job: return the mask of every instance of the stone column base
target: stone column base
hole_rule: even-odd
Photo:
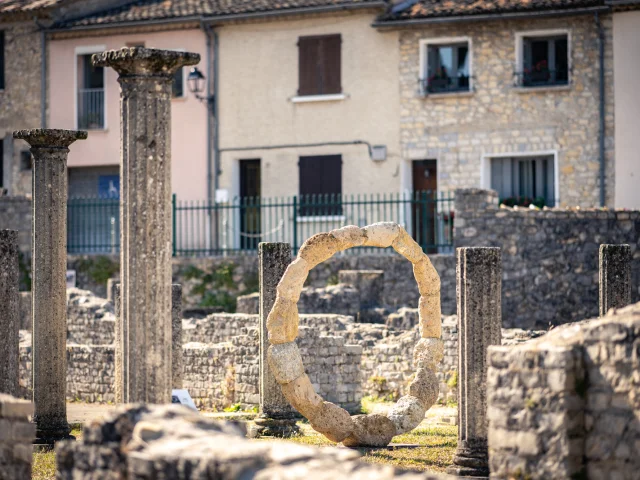
[[[488,459],[488,450],[486,445],[478,445],[471,447],[463,442],[457,448],[453,463],[447,470],[448,474],[465,477],[469,477],[488,478],[489,474]]]
[[[301,432],[296,423],[296,419],[277,419],[265,417],[260,417],[255,420],[253,425],[249,428],[248,434],[249,438],[256,438],[266,436],[285,438],[301,434]]]
[[[45,429],[36,428],[36,439],[33,441],[34,449],[38,451],[42,451],[51,450],[57,442],[64,440],[75,440],[74,436],[70,435],[71,428],[68,426],[61,426],[57,428]]]

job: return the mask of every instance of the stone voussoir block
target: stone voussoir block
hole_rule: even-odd
[[[268,358],[269,364],[276,379],[282,386],[295,380],[302,375],[304,375],[304,367],[299,349],[295,342],[290,342],[286,343],[271,345],[268,350]]]
[[[400,227],[396,224],[392,222],[379,222],[363,228],[367,237],[364,246],[369,246],[385,248],[392,246],[393,243],[400,232]]]

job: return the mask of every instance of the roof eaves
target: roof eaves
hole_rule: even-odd
[[[561,9],[537,11],[509,12],[500,12],[483,14],[457,15],[427,17],[411,19],[391,20],[378,19],[370,25],[375,28],[390,28],[407,27],[428,24],[464,22],[525,18],[538,17],[565,16],[580,15],[610,11],[610,7],[606,5],[600,6],[566,9]]]

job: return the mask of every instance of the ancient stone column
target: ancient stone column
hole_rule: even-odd
[[[263,243],[259,243],[259,289],[260,293],[259,318],[260,354],[259,360],[260,368],[260,417],[255,421],[256,429],[253,433],[257,435],[278,436],[288,436],[297,431],[296,423],[297,413],[283,395],[281,387],[270,370],[267,358],[267,352],[270,345],[268,338],[267,318],[275,302],[277,293],[276,288],[286,269],[291,262],[291,245],[286,243]]]
[[[172,288],[172,363],[172,389],[183,389],[183,362],[182,339],[182,285],[173,283]]]
[[[124,48],[93,55],[94,66],[111,67],[118,72],[121,89],[121,199],[120,204],[121,238],[121,297],[120,314],[124,336],[118,340],[122,343],[123,387],[123,402],[170,403],[172,370],[171,277],[172,236],[171,221],[171,92],[173,75],[180,67],[198,64],[200,58],[198,54],[141,48]]]
[[[629,245],[623,244],[618,245],[610,244],[602,244],[599,250],[599,310],[600,316],[604,316],[612,308],[621,308],[631,303],[631,250]]]
[[[502,272],[500,248],[475,247],[457,248],[457,294],[458,340],[458,445],[453,465],[448,469],[448,473],[463,476],[472,476],[485,477],[489,475],[487,435],[488,429],[486,391],[487,350],[490,345],[501,345],[501,278]]]
[[[19,309],[19,288],[18,231],[12,230],[0,230],[0,371],[0,392],[17,397],[19,384],[19,328],[20,324]]]
[[[66,416],[66,348],[67,326],[66,289],[67,250],[67,198],[68,194],[67,159],[70,144],[77,140],[87,138],[87,132],[62,130],[35,129],[14,132],[14,138],[23,139],[30,144],[33,157],[33,214],[32,279],[33,323],[32,340],[33,400],[36,406],[33,419],[37,426],[35,444],[51,445],[57,441],[69,437],[70,428]]]

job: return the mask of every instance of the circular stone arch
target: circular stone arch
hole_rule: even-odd
[[[425,412],[437,401],[438,387],[436,367],[443,357],[443,345],[441,338],[440,278],[428,257],[408,233],[397,223],[383,222],[364,227],[349,226],[312,236],[302,245],[296,258],[288,267],[278,285],[276,299],[267,319],[268,338],[271,345],[268,350],[268,360],[271,370],[282,389],[284,396],[301,414],[307,418],[314,429],[334,442],[341,442],[347,446],[363,446],[380,447],[387,446],[394,436],[413,430],[424,418]],[[305,371],[301,356],[295,341],[298,334],[299,318],[297,304],[305,281],[310,270],[340,251],[359,246],[388,248],[392,247],[413,264],[413,270],[420,294],[419,307],[420,339],[415,347],[413,356],[416,375],[409,387],[409,395],[402,396],[387,415],[376,414],[351,416],[346,410],[330,402],[324,401],[315,391]]]

